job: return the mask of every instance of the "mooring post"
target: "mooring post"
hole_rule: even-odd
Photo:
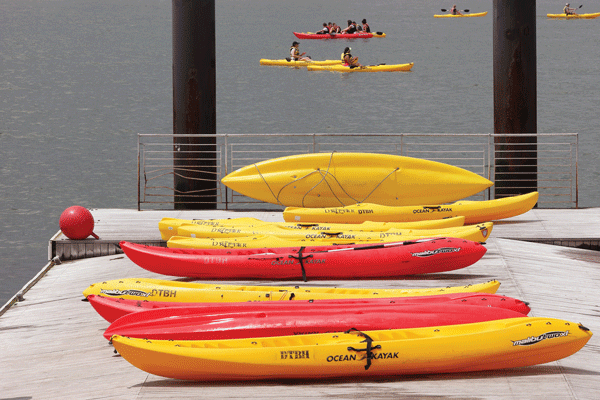
[[[537,191],[537,137],[536,26],[536,0],[493,0],[493,55],[494,95],[494,134],[510,134],[510,136],[495,137],[495,197],[497,198]]]
[[[174,196],[174,209],[216,209],[216,177],[217,154],[216,149],[216,70],[215,37],[215,0],[172,0],[173,38],[173,134],[178,135],[190,135],[186,137],[173,137]]]

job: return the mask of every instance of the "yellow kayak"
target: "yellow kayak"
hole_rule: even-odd
[[[301,60],[297,61],[291,61],[291,59],[260,59],[260,65],[280,66],[299,67],[304,67],[310,65],[331,65],[342,64],[342,60],[319,60],[305,61]]]
[[[547,14],[548,19],[549,18],[558,19],[594,19],[600,16],[600,12],[596,13],[578,14],[571,15],[567,15],[563,13],[559,14]]]
[[[395,155],[363,153],[334,153],[313,153],[289,156],[258,162],[233,171],[222,179],[222,183],[229,188],[243,195],[262,201],[285,206],[310,207],[335,207],[365,202],[392,206],[436,204],[463,199],[490,187],[493,183],[487,179],[465,169],[433,161]]]
[[[305,234],[304,238],[283,237],[271,235],[234,236],[227,234],[222,237],[214,237],[204,238],[173,236],[167,242],[168,248],[215,249],[236,249],[294,247],[309,246],[327,246],[337,244],[372,243],[373,244],[415,240],[424,238],[441,237],[449,237],[469,240],[477,242],[485,242],[491,234],[493,223],[487,222],[482,224],[451,228],[441,229],[403,231],[403,230],[391,230],[384,232],[352,232],[329,236],[321,233]]]
[[[190,341],[151,340],[113,335],[111,340],[117,352],[132,365],[151,374],[174,379],[205,381],[283,379],[321,379],[325,378],[387,376],[468,372],[522,367],[552,362],[569,356],[580,350],[592,336],[592,331],[579,324],[555,318],[523,317],[467,324],[419,328],[397,329],[361,332],[351,329],[345,332],[260,338]]]
[[[408,63],[406,64],[393,64],[389,65],[385,64],[375,65],[368,65],[360,67],[356,67],[352,68],[348,66],[340,65],[308,65],[307,68],[310,71],[321,71],[344,72],[387,72],[406,71],[410,71],[414,65],[414,63]]]
[[[220,238],[239,238],[253,236],[274,236],[278,238],[290,240],[325,240],[351,242],[368,242],[384,240],[413,240],[402,238],[409,237],[458,237],[462,235],[469,235],[478,230],[473,225],[433,229],[403,229],[391,228],[384,230],[366,230],[366,231],[346,229],[332,231],[320,230],[309,230],[284,227],[272,224],[267,224],[253,227],[243,226],[220,227],[216,228],[203,225],[187,224],[179,227],[177,231],[178,237],[201,238],[215,239]]]
[[[254,301],[277,301],[302,300],[376,298],[422,296],[458,293],[488,293],[495,294],[501,284],[496,280],[483,283],[452,287],[397,289],[365,288],[341,288],[317,286],[259,286],[216,284],[209,284],[190,282],[173,281],[145,278],[127,278],[96,283],[89,286],[83,293],[86,298],[90,295],[99,295],[134,300],[185,303],[239,302]]]
[[[405,206],[400,207],[386,206],[364,203],[342,207],[320,208],[287,207],[283,213],[284,220],[288,222],[307,223],[361,223],[365,221],[398,222],[409,222],[429,220],[459,216],[465,216],[465,224],[472,224],[508,218],[522,214],[532,209],[538,201],[539,192],[532,192],[527,194],[484,201],[459,201],[451,204],[437,205]]]
[[[271,222],[264,221],[254,218],[240,218],[205,220],[188,220],[173,218],[164,218],[159,221],[159,229],[162,240],[167,240],[173,236],[188,236],[178,232],[178,228],[184,225],[194,224],[199,226],[210,227],[211,229],[236,228],[242,227],[246,228],[270,225],[285,229],[294,229],[300,231],[316,231],[333,232],[345,230],[358,231],[385,231],[393,228],[398,229],[436,229],[464,226],[465,217],[455,217],[425,221],[403,222],[376,222],[366,221],[359,224],[349,224],[345,223],[333,224],[315,223]]]
[[[487,11],[485,12],[475,13],[458,15],[448,14],[437,14],[433,16],[436,18],[452,18],[471,17],[481,17],[485,16],[489,13]]]

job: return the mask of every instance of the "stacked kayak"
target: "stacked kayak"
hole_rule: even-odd
[[[320,65],[322,66],[327,65],[331,65],[342,64],[342,60],[310,60],[312,61],[298,60],[299,61],[288,59],[260,59],[260,65],[282,66],[297,67],[301,67],[311,65]]]
[[[477,262],[486,253],[486,248],[477,242],[453,238],[440,238],[403,242],[396,242],[374,245],[367,244],[342,246],[317,246],[286,248],[246,249],[175,249],[121,242],[120,247],[131,260],[144,269],[165,275],[203,279],[304,279],[348,279],[389,278],[401,276],[451,271],[464,268]]]
[[[340,153],[333,152],[295,155],[262,161],[235,170],[222,179],[222,183],[229,188],[241,194],[262,201],[285,206],[308,207],[335,207],[365,202],[393,206],[437,204],[463,199],[490,187],[493,183],[480,175],[461,168],[438,162],[408,157],[383,154],[359,153]]]
[[[90,295],[99,295],[121,299],[138,300],[163,301],[182,303],[199,302],[226,302],[312,300],[326,299],[359,298],[375,298],[421,296],[460,293],[495,293],[501,284],[495,280],[483,283],[453,287],[398,289],[351,288],[288,286],[261,286],[209,284],[161,280],[148,278],[127,278],[101,282],[90,285],[83,293],[86,298]]]
[[[528,304],[517,299],[491,293],[463,293],[439,294],[420,296],[411,296],[387,298],[332,299],[316,300],[302,300],[277,302],[272,301],[232,303],[177,302],[127,299],[91,294],[85,298],[90,303],[100,316],[111,323],[128,314],[175,307],[192,308],[199,313],[206,314],[223,311],[260,311],[284,308],[288,310],[293,310],[333,305],[349,307],[368,305],[401,304],[415,304],[428,305],[433,308],[438,304],[449,304],[486,307],[491,308],[501,308],[518,312],[527,315],[530,311]]]
[[[366,203],[337,207],[314,208],[288,207],[283,212],[284,221],[302,223],[346,223],[355,224],[367,221],[406,222],[430,220],[459,216],[465,216],[465,224],[473,224],[513,217],[524,213],[532,209],[538,201],[539,192],[532,192],[526,194],[485,201],[468,201],[462,200],[451,204],[437,205],[403,206],[397,207]]]
[[[520,367],[551,362],[571,355],[581,349],[593,335],[587,328],[569,321],[549,318],[521,317],[457,325],[368,331],[362,332],[350,329],[344,332],[253,338],[214,340],[154,340],[116,336],[111,337],[112,344],[122,357],[136,367],[154,375],[176,379],[210,381],[281,379],[315,379],[347,377],[396,376],[401,375],[476,371]]]
[[[378,222],[366,221],[360,224],[334,223],[308,223],[286,222],[269,222],[253,218],[209,219],[188,220],[175,218],[162,218],[159,222],[159,229],[162,240],[167,240],[173,236],[183,236],[178,233],[178,228],[182,226],[191,224],[208,227],[217,230],[221,228],[256,227],[270,225],[284,229],[294,229],[299,231],[320,232],[338,232],[343,230],[362,231],[385,231],[391,229],[436,229],[463,226],[466,218],[462,216],[431,220],[408,222]]]
[[[448,14],[437,14],[433,16],[436,18],[453,18],[472,17],[481,17],[485,16],[489,13],[487,11],[485,12],[475,13],[458,15]]]
[[[414,65],[414,63],[409,63],[405,64],[393,64],[389,65],[385,64],[375,65],[367,65],[359,67],[353,67],[341,65],[308,65],[307,68],[310,71],[316,71],[347,72],[387,72],[410,71]]]
[[[249,307],[243,306],[237,309],[236,303],[227,308],[187,307],[174,307],[143,311],[123,316],[112,323],[104,333],[104,338],[109,339],[114,335],[164,340],[208,340],[299,335],[333,332],[341,332],[351,327],[361,330],[395,329],[462,324],[494,320],[524,317],[520,312],[502,308],[447,303],[429,304],[405,304],[393,302],[340,304],[300,303],[300,306],[287,308],[284,302]]]
[[[591,13],[581,14],[567,15],[563,13],[559,14],[547,14],[548,19],[549,18],[558,19],[594,19],[598,17],[600,17],[600,12],[596,13]]]
[[[292,32],[296,37],[300,39],[354,39],[361,38],[363,39],[377,37],[381,38],[386,36],[386,34],[382,32],[373,32],[369,33],[365,32],[358,32],[350,34],[348,33],[338,33],[324,34],[320,34],[309,32],[304,33],[298,32]]]
[[[489,222],[482,224],[443,229],[417,230],[403,230],[391,229],[385,232],[362,232],[340,233],[336,235],[309,234],[304,237],[282,237],[271,234],[242,236],[213,237],[203,238],[176,236],[171,237],[166,244],[170,248],[212,249],[240,249],[282,247],[296,247],[337,245],[362,243],[379,244],[401,241],[408,241],[443,236],[469,240],[477,242],[484,242],[488,239],[493,227],[493,223]]]

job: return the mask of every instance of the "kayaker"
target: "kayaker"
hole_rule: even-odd
[[[370,33],[371,31],[366,19],[363,19],[362,22],[362,30],[365,32]]]
[[[331,33],[341,33],[341,27],[335,23],[333,23],[332,26]]]
[[[308,56],[305,56],[306,52],[300,53],[299,48],[299,42],[296,41],[295,40],[290,48],[290,56],[291,60],[296,61],[309,61],[312,59]]]
[[[353,21],[353,24],[356,28],[357,32],[363,31],[362,30],[362,26],[356,23],[356,21]]]
[[[329,27],[328,27],[327,23],[324,22],[323,24],[323,28],[319,31],[315,32],[318,34],[326,34],[330,33]]]
[[[450,14],[455,15],[462,15],[462,13],[455,7],[457,7],[455,3],[450,10]]]
[[[352,20],[348,20],[347,22],[348,24],[347,28],[344,29],[340,32],[342,33],[346,33],[351,34],[356,32],[356,27],[353,23]]]
[[[350,54],[351,49],[350,47],[346,47],[341,55],[341,59],[343,60],[344,64],[344,66],[355,67],[362,67],[362,65],[357,61],[359,57],[353,57],[351,53]]]
[[[567,2],[564,8],[563,7],[563,12],[567,15],[576,15],[575,8],[570,8],[570,4],[568,3]]]

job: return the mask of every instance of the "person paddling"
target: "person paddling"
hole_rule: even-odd
[[[567,15],[576,15],[575,8],[570,8],[570,4],[568,3],[567,2],[564,8],[563,7],[563,12]]]
[[[464,15],[455,7],[457,7],[455,3],[450,10],[450,14],[455,15]]]
[[[341,55],[341,58],[344,63],[344,66],[347,66],[352,68],[357,67],[362,67],[362,66],[358,61],[358,57],[353,57],[351,53],[350,54],[351,49],[350,47],[346,47]]]
[[[371,30],[368,24],[366,19],[363,19],[362,22],[362,30],[365,32],[370,33],[371,31]]]
[[[326,34],[330,33],[330,29],[327,23],[323,23],[323,28],[319,31],[315,32],[318,34]]]
[[[309,56],[305,56],[306,52],[300,53],[299,48],[299,42],[296,41],[295,40],[290,48],[290,59],[293,61],[311,61],[311,59]]]

